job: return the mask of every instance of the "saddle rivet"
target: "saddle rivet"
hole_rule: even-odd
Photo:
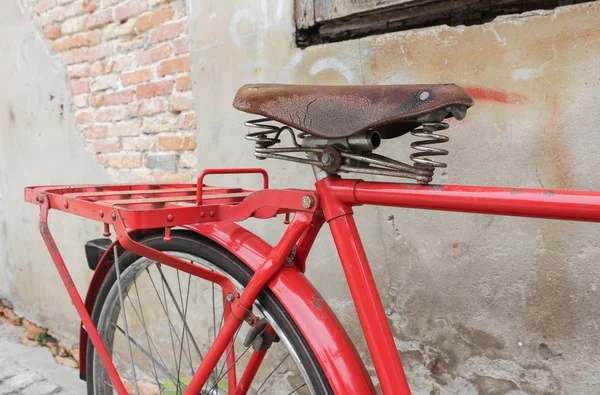
[[[172,222],[174,218],[172,214],[168,214],[166,218],[166,219],[168,222]]]
[[[423,101],[428,99],[430,97],[430,93],[426,91],[422,92],[421,92],[419,96],[419,99]]]

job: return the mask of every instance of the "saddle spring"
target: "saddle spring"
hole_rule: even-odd
[[[439,167],[444,168],[447,164],[433,160],[428,157],[447,155],[448,151],[430,145],[444,143],[449,141],[449,137],[436,133],[449,128],[449,124],[442,122],[422,122],[420,126],[409,133],[423,139],[411,143],[411,147],[418,151],[410,155],[413,166],[372,152],[377,146],[365,150],[364,146],[355,146],[347,139],[340,141],[333,139],[318,139],[285,125],[281,126],[270,124],[274,120],[267,118],[261,118],[245,122],[246,127],[260,130],[247,133],[245,139],[255,142],[255,158],[262,160],[269,158],[295,162],[319,167],[331,173],[346,172],[406,178],[412,179],[425,186],[431,182],[435,168]],[[293,146],[283,147],[273,147],[281,142],[282,133],[289,133]],[[305,157],[294,156],[289,154],[304,154]]]
[[[446,168],[448,164],[429,159],[428,156],[443,156],[448,155],[449,151],[439,148],[430,146],[434,144],[442,144],[449,141],[449,137],[436,133],[449,128],[449,124],[444,122],[431,122],[425,123],[410,132],[413,136],[424,138],[420,140],[411,143],[411,147],[420,152],[416,152],[410,155],[410,159],[414,162],[414,166],[418,168],[425,168],[433,170],[437,167],[442,168]]]

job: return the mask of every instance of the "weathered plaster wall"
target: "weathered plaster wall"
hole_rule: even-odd
[[[83,183],[101,183],[109,181],[107,174],[83,148],[83,142],[76,130],[73,115],[70,109],[71,98],[65,68],[52,58],[47,43],[17,1],[0,2],[0,53],[3,59],[0,63],[0,157],[2,204],[0,219],[0,247],[0,295],[8,297],[14,302],[17,312],[72,339],[77,333],[79,324],[75,312],[38,232],[37,218],[40,211],[23,201],[23,188],[28,185]],[[81,219],[66,215],[51,214],[50,224],[77,285],[81,291],[85,290],[91,274],[85,262],[83,243],[101,234],[101,228]]]
[[[477,103],[463,122],[451,122],[448,169],[437,177],[437,182],[530,187],[598,189],[600,157],[596,154],[600,73],[600,6],[597,2],[509,18],[481,26],[448,28],[440,27],[384,35],[301,50],[294,47],[293,1],[240,1],[192,1],[189,16],[192,39],[192,78],[196,86],[195,97],[198,125],[199,168],[210,166],[256,165],[250,143],[243,140],[243,122],[251,117],[231,110],[231,101],[237,88],[248,81],[326,84],[389,84],[453,82],[469,88]],[[595,394],[600,385],[598,281],[600,275],[597,225],[391,209],[357,208],[356,212],[364,240],[415,394]],[[363,344],[346,286],[341,282],[342,275],[329,235],[322,234],[310,260],[308,274],[342,318],[353,338]],[[262,162],[271,172],[274,186],[311,186],[311,169],[288,162]],[[385,144],[382,153],[404,160],[410,154],[409,136]],[[255,224],[255,228],[269,240],[275,240],[282,230],[279,224]],[[361,344],[360,351],[367,358],[366,348]]]

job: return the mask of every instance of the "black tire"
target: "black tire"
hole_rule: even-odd
[[[210,262],[243,286],[245,286],[253,273],[244,263],[219,245],[193,232],[184,230],[174,230],[171,242],[164,242],[162,234],[156,234],[145,237],[138,241],[157,250],[183,253],[195,256]],[[306,373],[304,379],[311,384],[315,394],[334,394],[327,379],[312,350],[296,325],[275,295],[270,290],[266,289],[261,292],[258,298],[260,305],[269,315],[286,338]],[[116,280],[117,274],[114,265],[107,275],[99,291],[92,314],[92,320],[99,330],[101,338],[105,339],[107,334],[101,329],[104,325],[99,322],[100,318],[108,313],[102,314],[103,310],[115,308],[106,302],[112,288],[117,286]],[[86,376],[88,395],[94,395],[94,363],[98,363],[99,359],[95,354],[93,344],[88,340],[87,346],[86,369]],[[137,255],[126,251],[119,259],[119,266],[121,270],[121,277],[129,267],[141,258]]]

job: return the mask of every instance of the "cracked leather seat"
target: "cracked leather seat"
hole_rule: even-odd
[[[236,109],[249,113],[260,115],[321,138],[345,138],[372,129],[384,131],[384,139],[401,135],[423,122],[437,122],[449,117],[461,119],[466,115],[467,109],[475,103],[464,89],[454,84],[351,86],[326,86],[270,84],[250,84],[239,88],[233,104]],[[388,133],[391,129],[397,130]]]

